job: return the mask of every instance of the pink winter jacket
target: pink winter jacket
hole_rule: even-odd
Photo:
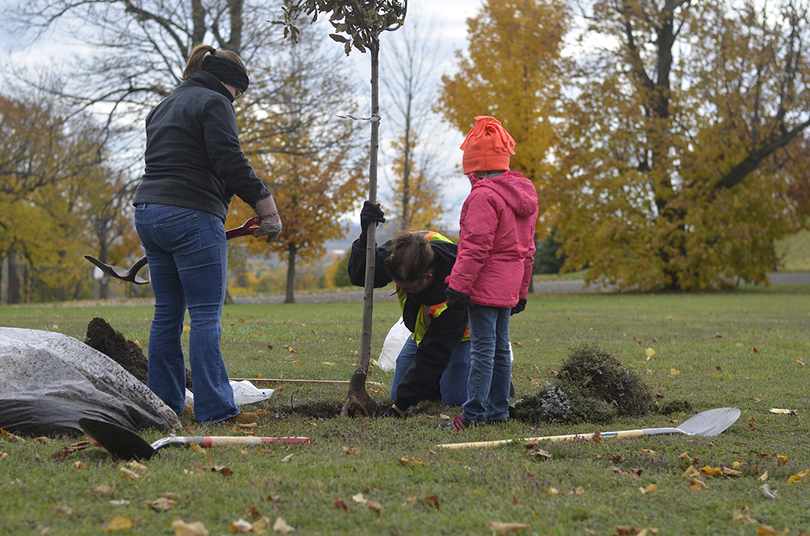
[[[460,220],[460,237],[456,261],[448,280],[449,286],[456,291],[468,294],[472,302],[478,305],[506,308],[514,307],[522,297],[526,299],[533,265],[535,227],[538,214],[538,199],[534,184],[517,171],[507,171],[499,176],[472,180],[472,190],[463,204]]]

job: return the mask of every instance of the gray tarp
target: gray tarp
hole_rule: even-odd
[[[23,435],[84,434],[78,424],[78,418],[87,417],[114,423],[132,430],[149,427],[163,430],[181,426],[176,414],[150,390],[111,358],[73,338],[59,333],[45,331],[0,327],[0,429]]]

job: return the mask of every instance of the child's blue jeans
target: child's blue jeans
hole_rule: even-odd
[[[223,221],[212,214],[191,209],[155,204],[144,204],[136,207],[135,226],[148,258],[151,285],[155,296],[155,314],[151,325],[148,352],[148,386],[178,415],[185,408],[185,360],[181,343],[186,307],[190,318],[189,355],[195,403],[195,420],[217,422],[239,414],[220,350],[220,319],[225,295],[227,272],[227,243]]]
[[[468,308],[471,348],[471,365],[467,389],[468,397],[462,408],[463,415],[472,422],[485,420],[494,421],[509,419],[509,402],[511,375],[511,360],[509,330],[511,309],[483,306],[470,303]]]

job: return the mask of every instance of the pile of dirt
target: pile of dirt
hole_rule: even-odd
[[[515,408],[515,418],[530,422],[551,422],[565,424],[572,424],[584,422],[600,423],[609,422],[618,416],[638,417],[656,411],[655,401],[651,391],[642,381],[636,372],[623,366],[617,359],[593,345],[583,345],[572,350],[556,377],[542,386],[538,392],[516,403]]]
[[[106,320],[97,317],[92,319],[88,325],[86,339],[84,343],[113,359],[131,374],[147,386],[148,361],[140,347],[133,341],[126,339],[121,332],[114,330]],[[191,391],[191,374],[187,368],[186,373],[186,387]]]

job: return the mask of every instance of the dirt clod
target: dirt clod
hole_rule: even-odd
[[[146,386],[147,383],[148,361],[140,347],[133,341],[126,339],[121,332],[114,330],[106,320],[98,317],[92,319],[88,325],[86,339],[84,343],[110,357]],[[191,380],[190,371],[186,370],[186,387],[191,391]]]

